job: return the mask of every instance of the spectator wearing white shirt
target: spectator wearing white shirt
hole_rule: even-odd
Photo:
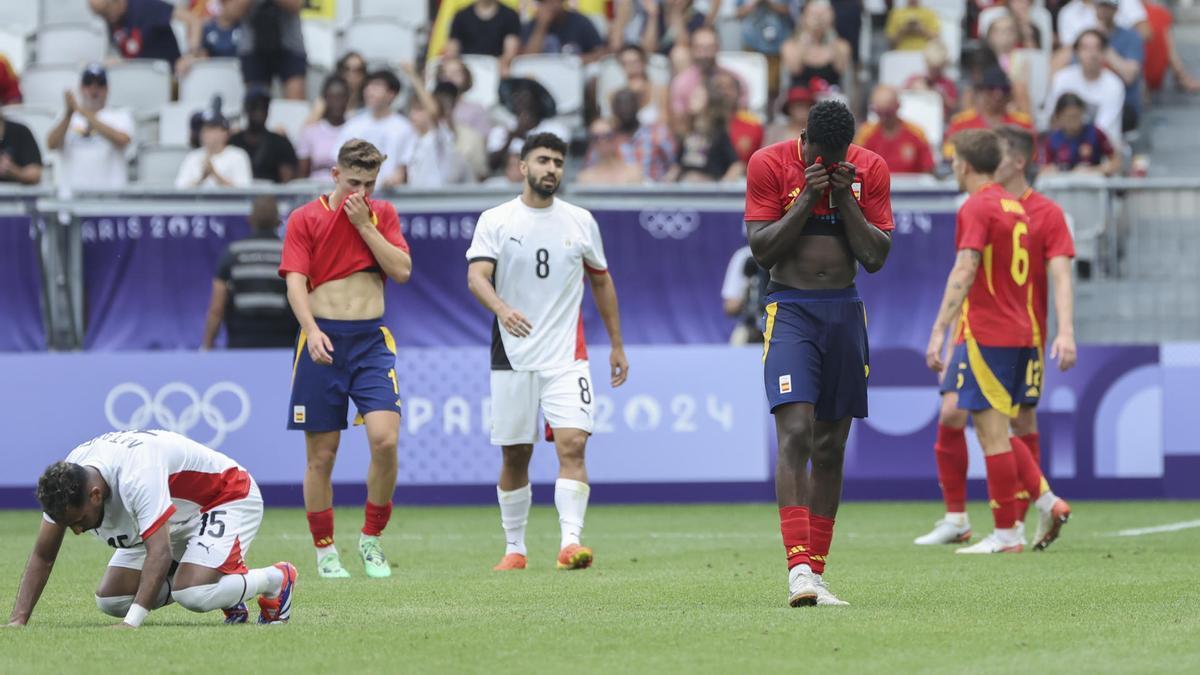
[[[412,162],[418,139],[418,135],[410,122],[393,110],[393,105],[402,87],[396,75],[389,71],[379,70],[368,75],[363,93],[364,109],[347,121],[340,131],[336,147],[340,147],[350,140],[357,139],[367,140],[386,156],[379,173],[378,186],[384,188],[408,183],[408,166]]]
[[[1068,47],[1073,44],[1084,31],[1099,27],[1095,0],[1072,0],[1059,10],[1057,18],[1057,32],[1060,43]],[[1120,0],[1115,22],[1119,26],[1136,30],[1146,39],[1150,34],[1148,16],[1142,0]]]
[[[177,175],[175,186],[182,189],[207,187],[244,188],[250,186],[253,178],[250,158],[243,149],[229,145],[229,122],[219,111],[210,109],[204,112],[201,119],[200,146],[186,155]]]
[[[46,144],[50,150],[62,150],[64,170],[60,177],[60,184],[70,190],[91,189],[112,189],[124,187],[128,183],[126,151],[131,141],[135,124],[129,111],[107,108],[108,85],[106,71],[100,64],[92,63],[82,72],[78,100],[70,90],[64,93],[65,106],[63,117],[49,133]]]
[[[1043,127],[1048,126],[1052,107],[1064,93],[1074,93],[1086,102],[1094,124],[1105,133],[1115,146],[1120,147],[1122,131],[1122,117],[1125,95],[1125,84],[1118,75],[1105,68],[1104,59],[1109,40],[1100,32],[1092,29],[1083,32],[1077,39],[1074,46],[1075,64],[1066,67],[1054,74],[1047,107],[1043,114]]]

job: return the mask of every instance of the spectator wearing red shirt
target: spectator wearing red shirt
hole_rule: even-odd
[[[968,129],[990,129],[1005,125],[1013,125],[1033,130],[1032,118],[1022,112],[1009,110],[1011,95],[1011,83],[1005,72],[996,65],[984,71],[975,98],[976,106],[954,116],[951,120],[945,136],[943,155],[948,160],[953,158],[954,148],[952,141],[955,134]]]
[[[933,173],[934,162],[928,141],[919,127],[905,121],[899,117],[899,98],[895,89],[887,85],[878,85],[871,95],[871,109],[878,118],[878,122],[870,122],[860,127],[855,143],[882,156],[892,173]]]
[[[740,162],[747,163],[754,152],[762,147],[765,133],[764,126],[759,118],[751,112],[741,107],[739,103],[743,97],[742,83],[731,72],[718,70],[712,77],[712,84],[719,98],[713,103],[724,107],[728,120],[727,131]]]

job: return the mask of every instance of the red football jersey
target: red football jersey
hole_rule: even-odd
[[[920,128],[904,121],[895,135],[889,136],[879,124],[869,122],[860,129],[856,143],[880,155],[885,161],[890,171],[894,173],[933,173],[934,161],[929,144]]]
[[[806,185],[804,173],[806,166],[801,156],[799,140],[789,140],[770,145],[761,149],[752,156],[748,165],[745,221],[776,221],[791,207]],[[856,145],[851,144],[845,160],[855,165],[857,173],[853,188],[854,194],[867,221],[882,231],[894,230],[893,214],[890,203],[891,181],[887,165],[879,155]],[[837,217],[837,208],[832,203],[832,194],[829,198],[817,201],[812,215]]]
[[[1032,259],[1028,247],[1031,239],[1028,218],[1020,202],[997,184],[989,183],[965,201],[957,213],[956,246],[958,250],[974,250],[982,253],[982,260],[963,307],[963,334],[982,345],[992,347],[1034,347],[1032,321],[1030,316],[1029,293]]]
[[[379,268],[379,264],[340,204],[336,210],[331,208],[327,196],[323,196],[293,211],[288,219],[279,274],[284,278],[290,271],[308,276],[308,287],[310,291],[329,281],[341,279],[360,271]],[[400,221],[392,204],[382,200],[367,200],[372,222],[388,241],[407,253],[410,249],[402,234]],[[386,274],[380,269],[380,276],[386,279]]]
[[[1073,258],[1075,254],[1073,242],[1062,208],[1046,196],[1029,188],[1020,197],[1020,201],[1026,212],[1030,229],[1028,248],[1032,265],[1030,270],[1031,304],[1035,320],[1037,346],[1044,346],[1048,338],[1046,333],[1048,297],[1047,265],[1052,258],[1063,257]]]

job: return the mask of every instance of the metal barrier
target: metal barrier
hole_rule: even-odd
[[[1069,216],[1078,251],[1077,336],[1081,342],[1150,342],[1200,339],[1200,265],[1200,239],[1193,234],[1200,212],[1200,179],[1108,179],[1084,176],[1058,176],[1040,181],[1039,189],[1062,205]],[[181,191],[168,188],[143,188],[109,192],[80,192],[67,199],[58,197],[51,189],[0,186],[0,213],[33,215],[35,220],[44,281],[47,334],[51,349],[73,349],[82,344],[83,316],[81,217],[111,213],[117,204],[123,214],[202,214],[216,211],[245,214],[253,198],[267,193],[276,196],[285,210],[304,202],[329,186],[318,183],[298,182],[282,186],[258,185],[248,190]],[[587,208],[661,207],[740,211],[744,206],[744,183],[695,185],[660,185],[614,188],[568,185],[563,196]],[[401,213],[486,209],[514,195],[516,186],[463,186],[451,192],[401,189],[379,194],[393,202]],[[924,177],[895,177],[893,183],[894,211],[953,212],[961,199],[953,182]]]

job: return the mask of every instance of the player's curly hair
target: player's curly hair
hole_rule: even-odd
[[[529,153],[538,148],[544,148],[554,152],[560,153],[565,157],[567,154],[567,144],[558,135],[548,132],[541,132],[528,137],[524,143],[521,150],[520,157],[522,160],[526,159]]]
[[[362,139],[350,139],[339,150],[337,160],[338,167],[360,169],[366,171],[377,171],[387,158],[371,143]]]
[[[68,509],[83,506],[88,478],[86,470],[82,465],[60,461],[48,466],[38,481],[37,498],[44,512],[57,521]]]
[[[848,107],[842,102],[835,100],[823,100],[810,109],[806,131],[808,143],[829,151],[835,151],[848,147],[855,137],[855,119]]]

